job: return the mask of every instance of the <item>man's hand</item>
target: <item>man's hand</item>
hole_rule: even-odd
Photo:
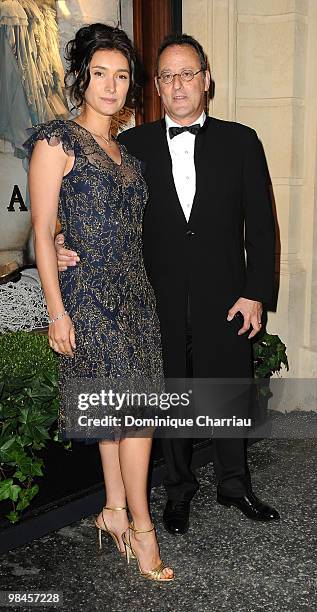
[[[80,259],[76,252],[72,251],[68,249],[64,248],[64,234],[58,234],[55,239],[54,243],[57,256],[58,272],[66,271],[69,266],[76,266]]]
[[[252,325],[252,330],[247,338],[249,339],[253,337],[260,331],[261,327],[261,319],[263,310],[262,303],[260,302],[241,297],[240,297],[231,308],[228,312],[227,319],[229,321],[231,321],[236,313],[240,311],[244,319],[244,323],[238,332],[238,335],[241,335],[250,329],[250,325]]]

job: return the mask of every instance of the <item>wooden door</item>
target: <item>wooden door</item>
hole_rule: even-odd
[[[133,0],[133,10],[134,42],[146,72],[146,80],[143,90],[141,105],[136,114],[136,124],[154,121],[160,118],[163,114],[160,99],[156,92],[154,81],[156,57],[159,46],[164,37],[168,34],[174,31],[181,31],[181,16],[182,0]]]

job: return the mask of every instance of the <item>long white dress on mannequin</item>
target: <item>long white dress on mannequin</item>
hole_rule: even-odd
[[[36,63],[37,77],[40,82],[43,89],[48,107],[55,117],[67,117],[69,113],[65,96],[63,90],[64,71],[59,53],[58,42],[58,28],[56,20],[56,12],[44,6],[40,10],[34,0],[19,0],[28,15],[29,21],[29,26],[28,31],[33,54],[36,58]]]
[[[32,47],[29,41],[28,28],[28,16],[18,0],[4,0],[0,3],[1,17],[1,26],[5,28],[6,35],[12,50],[16,58],[21,79],[25,92],[30,113],[32,124],[36,124],[46,121],[46,117],[53,119],[54,115],[47,103],[45,94],[32,53]]]

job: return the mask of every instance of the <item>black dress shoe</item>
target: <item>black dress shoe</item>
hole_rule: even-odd
[[[189,528],[189,524],[190,502],[186,501],[182,501],[173,503],[172,501],[168,500],[165,507],[163,515],[163,523],[167,531],[175,535],[181,535],[186,533]]]
[[[256,521],[268,521],[279,520],[280,516],[278,512],[267,504],[258,499],[253,492],[252,492],[240,497],[231,497],[217,493],[217,502],[222,505],[228,507],[235,506],[247,517]]]

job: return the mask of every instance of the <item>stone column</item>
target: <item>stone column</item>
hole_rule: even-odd
[[[300,362],[300,376],[305,378],[312,377],[317,377],[317,196],[316,192],[317,186],[317,78],[316,69],[317,47],[317,2],[310,0],[308,8],[308,28],[306,74],[305,119],[305,124],[303,136],[304,141],[303,154],[303,174],[304,178],[302,204],[301,243],[301,255],[306,274],[304,332],[299,354]]]
[[[303,159],[304,145],[306,65],[308,22],[307,14],[308,8],[306,0],[289,0],[263,1],[238,0],[237,9],[238,17],[237,40],[237,80],[236,117],[238,121],[249,124],[256,129],[265,149],[272,181],[280,233],[280,286],[277,313],[270,313],[268,330],[279,335],[287,345],[291,368],[290,376],[299,376],[299,347],[303,342],[305,283],[305,268],[301,251],[302,208],[304,192],[304,166]]]

